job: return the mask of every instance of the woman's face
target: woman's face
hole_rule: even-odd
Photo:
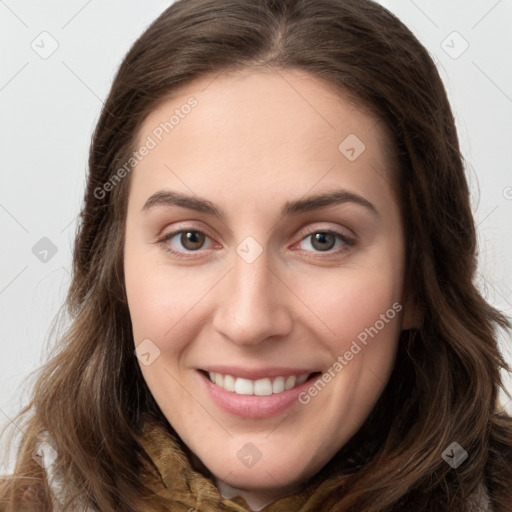
[[[401,329],[410,327],[411,312],[404,302],[404,237],[399,208],[390,184],[393,162],[388,152],[388,138],[379,123],[314,78],[300,71],[246,71],[200,79],[153,111],[145,121],[138,136],[138,163],[132,172],[126,223],[125,279],[135,343],[143,375],[160,408],[178,434],[220,482],[239,489],[260,492],[291,488],[318,471],[354,434],[368,416],[389,378]]]

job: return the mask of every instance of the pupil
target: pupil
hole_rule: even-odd
[[[315,247],[315,242],[320,242],[320,246],[318,248],[321,250],[328,250],[332,248],[333,247],[334,239],[333,235],[330,233],[316,233],[314,237],[313,247],[314,245]],[[328,237],[330,237],[330,239],[331,243],[329,245]],[[327,244],[325,243],[326,241],[327,239]]]
[[[189,249],[197,249],[202,245],[203,241],[203,236],[197,232],[192,231],[182,233],[182,242],[183,246]]]

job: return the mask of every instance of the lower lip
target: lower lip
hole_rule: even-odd
[[[230,392],[211,382],[200,370],[199,374],[204,382],[208,392],[216,405],[225,411],[243,418],[254,419],[260,419],[272,417],[284,412],[290,408],[294,403],[298,402],[298,395],[310,386],[309,379],[300,385],[288,390],[275,394],[262,396],[250,395],[241,395],[234,392]]]

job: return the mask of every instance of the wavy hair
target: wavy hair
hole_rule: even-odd
[[[396,167],[392,178],[398,192],[406,239],[406,279],[424,316],[420,328],[402,332],[395,364],[390,380],[364,425],[315,478],[324,480],[334,467],[350,476],[344,486],[332,484],[328,511],[387,512],[469,511],[468,497],[484,482],[494,512],[510,512],[512,500],[512,418],[503,411],[498,401],[502,370],[511,371],[497,348],[498,329],[511,329],[510,320],[484,300],[476,287],[477,245],[468,186],[451,108],[441,79],[432,58],[408,28],[385,8],[370,0],[179,0],[166,9],[133,45],[119,67],[92,138],[86,188],[74,244],[72,282],[64,305],[71,321],[54,352],[39,374],[30,402],[15,420],[24,428],[13,477],[4,482],[0,496],[8,511],[22,509],[21,503],[33,503],[36,510],[51,510],[48,489],[31,454],[43,431],[51,432],[60,453],[54,466],[68,485],[92,507],[105,512],[138,510],[135,504],[143,502],[149,511],[163,506],[142,481],[155,470],[136,438],[147,415],[165,424],[166,420],[147,387],[134,354],[134,343],[124,284],[123,263],[124,230],[130,175],[98,199],[98,191],[132,155],[142,122],[155,108],[199,77],[256,66],[302,70],[337,89],[374,114],[385,125],[393,139]],[[470,454],[466,462],[454,471],[440,455],[455,440]]]

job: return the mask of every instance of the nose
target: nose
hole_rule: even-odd
[[[234,266],[224,280],[219,292],[218,303],[213,323],[216,330],[237,345],[257,345],[270,338],[283,337],[290,333],[293,326],[292,316],[288,304],[293,295],[277,274],[269,265],[266,250],[256,260],[250,264],[236,253]]]

